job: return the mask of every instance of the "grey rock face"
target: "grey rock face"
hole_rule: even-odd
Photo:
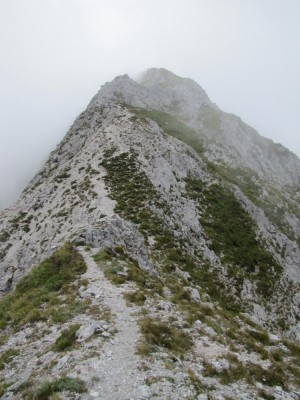
[[[147,257],[147,250],[144,244],[144,239],[135,226],[127,221],[125,221],[114,213],[112,216],[104,218],[97,228],[82,233],[77,237],[78,241],[83,240],[97,248],[103,247],[112,248],[118,246],[124,246],[132,256],[139,262],[140,266],[149,272],[153,272],[153,266]]]

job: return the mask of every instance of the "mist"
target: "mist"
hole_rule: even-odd
[[[61,140],[76,117],[87,105],[101,85],[119,75],[127,73],[132,77],[151,67],[164,67],[181,76],[192,78],[204,88],[211,99],[223,110],[238,115],[262,135],[283,144],[300,157],[300,81],[299,77],[300,63],[300,2],[296,0],[154,0],[150,1],[132,0],[12,0],[0,2],[0,50],[1,54],[0,73],[0,208],[6,207],[17,199],[20,193],[42,166],[49,154]]]

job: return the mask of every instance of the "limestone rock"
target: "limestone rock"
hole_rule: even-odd
[[[94,323],[92,323],[90,324],[81,326],[76,333],[76,335],[78,342],[82,342],[87,340],[92,337],[95,333],[98,327],[98,325]]]

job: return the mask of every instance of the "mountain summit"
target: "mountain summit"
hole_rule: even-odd
[[[300,160],[287,149],[264,138],[234,115],[225,113],[212,103],[203,89],[193,80],[179,77],[164,69],[153,68],[143,73],[137,82],[125,74],[104,85],[78,117],[63,140],[51,154],[45,165],[24,191],[17,203],[0,214],[0,245],[1,279],[0,325],[3,329],[0,362],[3,398],[73,398],[75,391],[78,399],[149,399],[153,397],[164,399],[251,399],[256,398],[295,399],[299,396],[300,284]]]

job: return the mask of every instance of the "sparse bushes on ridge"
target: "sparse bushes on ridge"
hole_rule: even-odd
[[[276,282],[282,271],[282,268],[274,258],[259,242],[256,238],[255,223],[242,207],[229,188],[223,187],[221,183],[211,185],[204,187],[203,182],[197,180],[190,177],[186,180],[186,189],[189,196],[194,199],[199,201],[203,210],[201,217],[201,221],[207,235],[211,241],[211,247],[221,258],[227,265],[227,270],[230,276],[234,278],[237,290],[241,292],[244,277],[248,277],[256,282],[258,292],[264,297],[269,298],[273,293]]]

